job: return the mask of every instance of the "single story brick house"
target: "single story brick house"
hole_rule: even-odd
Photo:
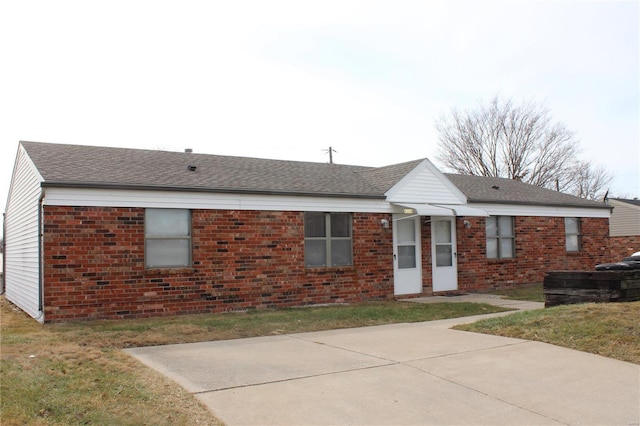
[[[4,220],[5,240],[5,297],[40,322],[126,318],[333,303],[343,303],[484,290],[541,282],[547,269],[592,269],[595,264],[607,261],[610,206],[506,179],[442,174],[427,158],[380,168],[130,149],[28,142],[19,143]]]

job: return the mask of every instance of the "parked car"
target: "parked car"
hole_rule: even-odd
[[[595,269],[599,271],[606,270],[631,270],[640,269],[640,252],[634,252],[631,256],[623,258],[620,262],[611,263],[599,264],[595,266]]]

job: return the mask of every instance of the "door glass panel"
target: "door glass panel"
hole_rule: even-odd
[[[407,246],[398,246],[398,268],[401,269],[416,268],[416,250],[415,245],[409,245]]]
[[[451,245],[445,244],[441,245],[436,245],[436,267],[442,267],[453,266],[453,258],[452,254]]]
[[[445,221],[434,221],[436,243],[451,243],[451,222],[447,220]]]
[[[415,243],[415,224],[414,220],[400,220],[396,223],[397,231],[398,244]]]

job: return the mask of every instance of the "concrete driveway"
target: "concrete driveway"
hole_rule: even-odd
[[[128,353],[174,380],[198,397],[220,419],[228,425],[338,425],[453,425],[640,425],[640,366],[542,343],[450,330],[454,324],[475,321],[477,317],[461,319],[338,330],[211,342],[128,349]]]

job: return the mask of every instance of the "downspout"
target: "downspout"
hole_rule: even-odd
[[[44,234],[43,205],[45,194],[45,189],[41,188],[41,194],[38,205],[38,308],[39,314],[36,319],[40,322],[44,322],[44,290],[43,286],[44,280],[44,244],[43,240]]]

